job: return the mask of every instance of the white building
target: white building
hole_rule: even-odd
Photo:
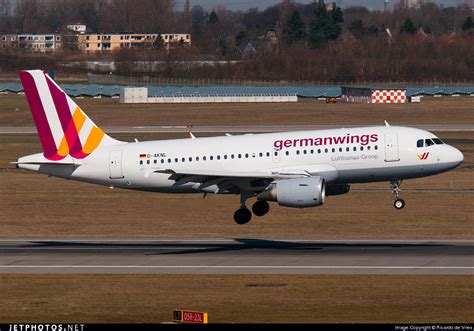
[[[83,34],[86,32],[86,25],[80,24],[81,23],[77,23],[75,24],[67,25],[67,29],[78,33]]]

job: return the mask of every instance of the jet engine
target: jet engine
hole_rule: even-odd
[[[257,195],[258,200],[276,201],[281,206],[297,208],[303,208],[319,206],[324,203],[325,195],[325,179],[319,176],[312,177],[308,177],[282,180],[273,183],[264,191]]]

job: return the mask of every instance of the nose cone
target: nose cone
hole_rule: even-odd
[[[457,149],[453,147],[452,148],[449,157],[450,161],[453,162],[454,167],[456,167],[460,165],[463,161],[464,160],[464,156],[462,152]]]

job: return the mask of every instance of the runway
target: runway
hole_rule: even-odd
[[[239,126],[235,125],[227,126],[192,126],[191,131],[195,133],[254,133],[277,132],[308,130],[334,129],[343,127],[348,128],[366,126],[372,126],[374,125],[364,125],[359,125],[271,125],[257,125]],[[120,133],[186,133],[191,129],[184,125],[177,125],[173,126],[104,126],[103,130],[109,134]],[[434,124],[416,125],[417,128],[430,131],[442,132],[463,131],[474,131],[474,124],[461,124]],[[0,134],[37,134],[35,126],[18,126],[16,127],[0,127]],[[408,126],[415,126],[413,125],[405,125]]]
[[[318,240],[223,239],[195,240],[184,239],[142,240],[118,240],[96,239],[92,240],[56,239],[2,239],[0,243],[0,273],[83,273],[106,274],[117,273],[140,274],[301,274],[387,274],[408,275],[425,274],[474,275],[474,241],[466,240]]]

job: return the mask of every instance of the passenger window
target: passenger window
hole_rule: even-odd
[[[357,147],[353,147],[353,151],[357,151]]]
[[[287,151],[284,153],[288,156],[289,155],[289,151]]]
[[[238,154],[238,155],[239,160],[242,156],[241,154]]]
[[[278,156],[278,151],[275,151],[274,154],[276,156]]]
[[[378,146],[377,145],[373,147],[375,148],[373,149],[378,150]]]
[[[189,162],[192,162],[192,157],[189,157]]]
[[[150,164],[150,160],[147,160],[147,164]]]
[[[442,140],[438,138],[434,138],[432,139],[435,143],[435,144],[439,145],[444,144]]]
[[[217,155],[217,160],[220,160],[220,155]]]
[[[247,152],[245,155],[245,158],[248,158],[249,156]]]
[[[171,159],[168,159],[168,163],[171,163]]]
[[[349,152],[350,150],[350,148],[348,147],[346,147],[346,151]]]
[[[227,159],[227,155],[224,155],[224,159]]]
[[[155,159],[154,162],[154,164],[157,164],[157,159]]]
[[[234,159],[234,154],[231,154],[231,159]]]
[[[299,155],[300,153],[299,149],[298,151],[297,149],[296,154]]]
[[[325,149],[325,153],[328,153],[328,149]]]
[[[213,160],[213,156],[210,156],[210,160]]]
[[[185,158],[183,156],[182,161],[183,162],[185,162]]]
[[[321,149],[318,149],[318,154],[321,154]]]
[[[371,146],[367,146],[367,150],[370,150],[371,148]]]
[[[206,161],[206,156],[203,156],[203,161]]]
[[[424,146],[423,141],[423,139],[419,139],[417,142],[417,148],[420,148]]]
[[[303,150],[303,154],[307,154],[307,151],[305,150]]]
[[[363,151],[364,149],[363,145],[362,147],[361,145],[360,150]]]
[[[163,164],[164,163],[164,159],[161,159],[161,163]]]
[[[140,160],[140,165],[142,165],[143,164],[143,160]]]
[[[175,162],[178,163],[178,158],[175,158]]]
[[[263,153],[260,152],[259,155],[261,157],[263,157]]]
[[[427,147],[430,146],[434,145],[434,142],[430,139],[425,139],[425,144]]]
[[[196,161],[199,161],[199,157],[196,157]]]
[[[335,148],[332,148],[332,152],[334,153],[335,152]]]
[[[312,148],[311,150],[311,154],[314,154],[314,150]]]
[[[268,158],[270,156],[270,152],[267,152],[266,155]]]
[[[342,148],[339,148],[339,152],[342,152]]]

